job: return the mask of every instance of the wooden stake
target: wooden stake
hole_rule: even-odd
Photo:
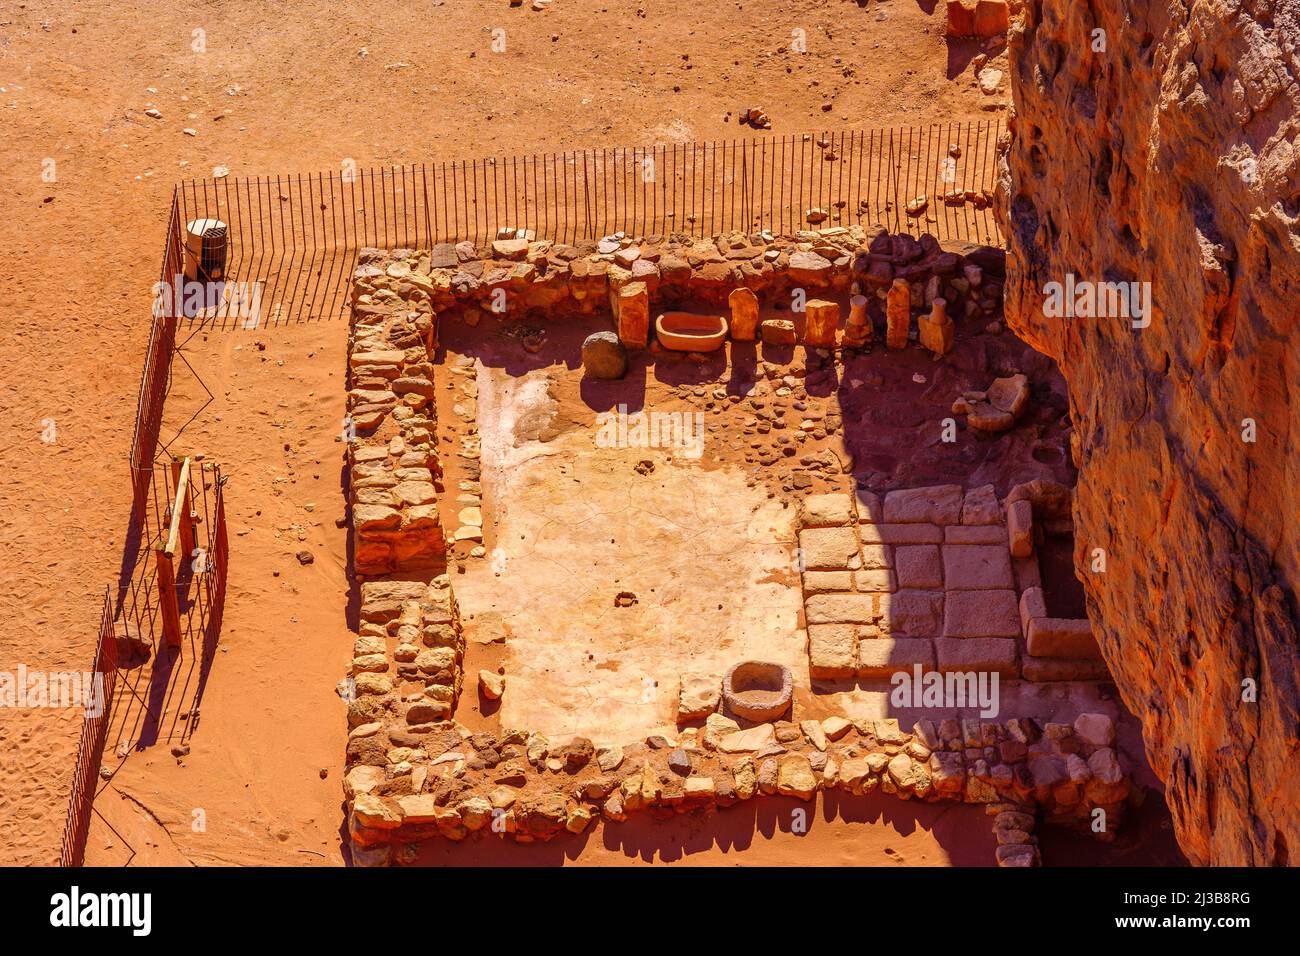
[[[189,483],[190,458],[186,457],[183,462],[176,479],[173,501],[171,510],[169,534],[164,549],[166,555],[170,558],[175,555],[180,541],[180,528],[183,516],[188,516],[189,511],[186,501]]]
[[[179,648],[181,641],[181,627],[173,564],[170,555],[164,550],[156,550],[157,584],[165,638],[169,646]]]

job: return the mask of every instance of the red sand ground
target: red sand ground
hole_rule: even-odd
[[[127,454],[168,200],[173,183],[226,164],[234,176],[336,169],[347,158],[363,166],[558,148],[723,138],[742,134],[730,117],[755,104],[771,114],[774,134],[988,117],[968,61],[978,46],[944,42],[940,8],[914,1],[700,5],[679,0],[557,1],[541,13],[491,0],[397,6],[307,0],[274,10],[242,0],[219,6],[86,0],[73,11],[52,2],[10,3],[0,14],[0,83],[3,253],[0,257],[0,427],[0,669],[82,670],[90,664],[102,592],[120,565],[129,499]],[[348,661],[344,532],[333,524],[343,507],[334,437],[342,418],[342,323],[215,334],[190,346],[215,401],[177,442],[177,449],[220,459],[230,477],[232,560],[225,626],[189,757],[176,761],[166,740],[128,758],[121,782],[97,806],[126,839],[94,842],[88,856],[97,862],[339,863],[344,722],[332,689]],[[806,837],[783,832],[776,804],[706,823],[682,821],[664,832],[602,831],[575,845],[526,848],[519,861],[604,863],[648,859],[696,862],[986,862],[991,855],[982,821],[964,837],[950,822],[969,811],[896,806],[852,811],[872,824],[816,821]],[[0,863],[52,864],[57,858],[79,725],[77,711],[0,712]],[[194,412],[201,392],[180,362],[164,438]],[[488,51],[494,27],[507,29],[506,53]],[[808,53],[787,50],[794,29],[806,30]],[[55,422],[57,441],[40,441],[47,418]],[[305,547],[316,559],[304,568],[292,556]],[[207,52],[192,49],[201,29]],[[57,179],[42,180],[51,158]]]

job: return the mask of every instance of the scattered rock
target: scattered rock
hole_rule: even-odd
[[[479,692],[485,699],[493,701],[500,699],[504,692],[504,676],[488,670],[480,670],[478,677]]]
[[[582,345],[582,362],[585,373],[593,378],[609,380],[622,378],[627,371],[627,353],[617,334],[611,331],[593,333],[585,339]]]

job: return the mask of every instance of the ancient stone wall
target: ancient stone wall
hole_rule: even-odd
[[[1300,841],[1300,763],[1296,759],[1300,706],[1297,607],[1300,568],[1300,348],[1296,335],[1296,291],[1300,284],[1298,176],[1300,7],[1284,0],[1151,2],[1027,0],[1010,36],[1014,114],[999,187],[1003,231],[1009,241],[1006,317],[1014,331],[1057,361],[1069,385],[1079,479],[1075,502],[1076,566],[1089,569],[1102,548],[1106,571],[1084,574],[1088,606],[1107,663],[1130,710],[1141,718],[1153,769],[1164,779],[1180,843],[1195,864],[1286,864]],[[1149,316],[1098,316],[1080,300],[1072,318],[1047,304],[1050,283],[1151,283]]]
[[[777,308],[790,307],[797,289],[809,300],[816,294],[860,292],[867,298],[870,317],[883,324],[886,299],[896,280],[903,280],[904,305],[912,314],[933,310],[935,299],[944,298],[946,315],[956,320],[989,322],[997,316],[1001,303],[1002,252],[965,243],[941,244],[929,235],[919,238],[856,226],[804,232],[787,239],[764,233],[734,233],[696,240],[684,236],[612,237],[567,245],[527,238],[502,239],[482,248],[469,243],[436,246],[431,250],[362,250],[357,293],[410,303],[419,309],[476,325],[486,313],[547,321],[573,316],[621,312],[623,300],[641,292],[657,308],[714,306],[726,311],[730,294],[740,287],[752,290],[760,300]]]
[[[356,573],[367,576],[436,567],[446,560],[446,539],[438,513],[435,483],[442,476],[437,453],[432,359],[436,340],[436,318],[427,306],[405,301],[389,290],[373,285],[375,268],[363,262],[357,270],[349,351],[350,386],[345,434],[349,444],[351,513],[354,532],[353,557]]]
[[[438,508],[441,469],[437,449],[432,361],[436,347],[436,318],[426,302],[410,301],[373,281],[402,272],[396,265],[383,273],[363,258],[357,267],[349,350],[348,420],[344,432],[349,454],[348,474],[354,572],[360,579],[360,632],[355,644],[348,697],[349,727],[390,716],[401,723],[422,723],[451,716],[460,692],[464,646],[455,599],[445,572],[447,543]]]
[[[1114,728],[1105,716],[1085,714],[1074,723],[1040,726],[1031,719],[920,721],[907,733],[893,720],[739,723],[719,711],[718,677],[683,681],[682,719],[703,725],[629,744],[597,744],[580,737],[552,740],[529,731],[474,732],[450,719],[461,687],[464,644],[455,600],[446,577],[366,580],[361,586],[361,628],[354,651],[345,788],[354,863],[414,862],[420,841],[495,835],[525,843],[583,831],[598,815],[615,824],[633,813],[705,813],[765,794],[811,800],[818,790],[836,788],[859,795],[878,790],[906,799],[984,804],[994,816],[998,865],[1025,866],[1040,862],[1033,830],[1037,820],[1095,828],[1098,810],[1104,811],[1104,838],[1120,824],[1130,785],[1114,748]],[[991,320],[998,312],[1001,256],[989,249],[944,250],[931,241],[834,228],[792,240],[740,235],[699,241],[615,238],[568,248],[513,237],[482,251],[466,246],[361,253],[354,292],[353,391],[350,406],[355,428],[353,495],[358,544],[376,548],[357,568],[405,574],[446,543],[434,510],[437,475],[429,363],[436,341],[435,309],[473,324],[504,295],[507,314],[605,314],[623,289],[668,302],[727,304],[738,288],[787,303],[794,289],[872,292],[877,319],[892,311],[905,341],[923,333],[911,324],[943,297],[965,321]],[[939,521],[951,495],[926,489],[884,500],[883,526],[957,524],[950,543],[976,547],[993,543],[1006,555],[1008,538],[993,488],[955,493],[959,520]],[[423,466],[433,487],[412,495],[397,491],[404,482],[427,479],[398,472]],[[413,516],[423,530],[412,550],[396,544]],[[1014,591],[1007,586],[1006,625],[1020,634]],[[375,488],[394,497],[360,495]]]
[[[377,720],[354,727],[349,737],[345,789],[354,862],[367,866],[412,861],[421,840],[506,837],[524,843],[584,832],[597,816],[614,824],[639,811],[665,818],[684,813],[707,813],[764,795],[780,795],[810,802],[819,790],[838,789],[858,796],[876,791],[926,802],[953,801],[984,805],[995,817],[999,866],[1036,866],[1040,858],[1033,832],[1034,821],[1079,827],[1109,840],[1120,823],[1131,784],[1116,755],[1114,725],[1105,715],[1083,714],[1072,724],[1037,724],[1033,719],[918,721],[908,733],[893,719],[850,721],[844,718],[754,724],[744,729],[723,714],[712,713],[702,727],[684,729],[673,742],[659,735],[626,746],[599,746],[581,736],[555,740],[523,731],[473,732],[449,720],[403,730]]]
[[[1009,522],[1021,503],[1030,507],[1035,486],[1016,486],[1002,506],[992,484],[965,490],[958,484],[894,490],[881,497],[866,491],[811,496],[802,503],[799,541],[811,677],[815,679],[887,679],[899,671],[981,672],[1030,681],[1099,680],[1107,677],[1087,619],[1048,618],[1041,582],[1032,517]],[[1069,489],[1037,481],[1050,487],[1068,503]]]

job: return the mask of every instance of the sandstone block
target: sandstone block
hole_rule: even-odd
[[[1096,747],[1111,747],[1115,740],[1115,731],[1112,719],[1106,715],[1095,713],[1085,713],[1078,716],[1073,724],[1075,734],[1089,744]]]
[[[861,562],[856,532],[853,527],[834,528],[808,528],[801,531],[799,537],[802,566],[809,570],[857,569]]]
[[[1011,414],[1013,418],[1019,415],[1029,400],[1028,378],[1021,373],[1013,376],[996,378],[987,391],[987,401],[996,408]]]
[[[585,339],[581,348],[581,358],[585,374],[593,378],[608,380],[623,378],[627,368],[627,355],[623,344],[615,333],[606,331],[594,333]]]
[[[939,547],[932,545],[898,546],[895,550],[895,566],[899,587],[931,589],[942,588],[944,584],[942,564]]]
[[[834,716],[824,719],[821,723],[821,729],[828,739],[832,741],[837,741],[844,737],[853,727],[852,723],[844,717]]]
[[[766,345],[775,346],[794,346],[797,341],[796,330],[793,322],[783,319],[769,319],[762,322],[760,328],[761,341]]]
[[[1030,844],[1013,844],[998,846],[995,852],[996,862],[999,867],[1035,867],[1040,865],[1040,855],[1037,847]]]
[[[831,349],[835,347],[840,314],[840,308],[836,302],[810,298],[805,304],[806,323],[804,339],[806,346]]]
[[[808,528],[837,527],[850,525],[855,521],[854,498],[850,493],[833,493],[806,496],[800,504],[800,519],[803,526]]]
[[[786,796],[792,796],[802,800],[810,800],[817,789],[817,780],[813,772],[807,756],[797,752],[784,754],[778,761],[777,778],[777,792]]]
[[[1027,652],[1037,657],[1101,660],[1101,655],[1089,619],[1063,619],[1037,616],[1031,619],[1027,632]]]
[[[892,592],[896,590],[897,586],[894,570],[887,568],[880,569],[863,569],[852,572],[854,586],[859,592],[875,593]]]
[[[996,672],[1006,677],[1014,677],[1018,675],[1016,641],[1009,638],[951,638],[945,637],[935,640],[937,669],[944,673],[954,671]]]
[[[943,529],[934,524],[922,523],[896,524],[864,524],[859,525],[859,533],[864,546],[881,544],[894,545],[917,544],[941,544],[944,534]]]
[[[866,678],[887,678],[900,671],[911,673],[914,666],[918,664],[925,670],[933,669],[935,664],[934,644],[930,639],[878,637],[861,639],[858,643],[857,675]]]
[[[717,749],[724,753],[746,753],[758,751],[775,744],[776,740],[773,725],[764,723],[749,729],[736,731],[720,739],[717,744]]]
[[[828,260],[815,252],[807,251],[796,251],[790,255],[789,261],[788,272],[791,281],[812,287],[820,287],[825,285],[832,271],[832,263]]]
[[[979,591],[949,591],[946,597],[942,632],[944,637],[958,638],[1004,637],[1017,638],[1021,635],[1018,607],[1014,589]]]
[[[688,720],[704,718],[717,710],[721,697],[721,678],[717,675],[685,674],[680,678],[678,716],[678,720]]]
[[[941,624],[944,614],[945,595],[943,591],[919,589],[901,589],[891,594],[879,594],[880,624],[881,629],[894,637],[934,637],[941,633]]]
[[[1007,547],[1007,535],[1005,529],[999,525],[963,525],[948,526],[944,528],[944,544],[975,544],[988,545],[997,544],[1005,551]]]
[[[1039,617],[1046,617],[1047,613],[1044,593],[1040,587],[1028,587],[1022,592],[1019,605],[1022,632],[1028,635],[1032,619]]]
[[[959,522],[964,496],[961,486],[953,484],[892,491],[886,494],[884,504],[884,519],[886,523],[926,523],[942,525],[955,524]]]
[[[493,255],[497,258],[512,261],[523,261],[527,256],[529,245],[527,239],[512,238],[496,240],[492,244]]]
[[[641,349],[646,347],[649,333],[649,296],[645,282],[635,281],[628,283],[616,290],[611,290],[615,320],[619,340],[626,348]]]
[[[1041,658],[1028,656],[1023,661],[1022,671],[1024,679],[1035,682],[1090,681],[1107,680],[1110,675],[1103,661],[1094,659]]]
[[[962,525],[1001,525],[1001,510],[994,486],[990,484],[965,491],[960,521]]]
[[[848,592],[854,590],[853,572],[846,570],[841,571],[805,571],[802,580],[804,595],[838,592]]]
[[[825,594],[810,596],[805,603],[806,622],[810,626],[820,624],[848,623],[867,624],[880,619],[881,611],[878,602],[891,596],[889,595],[867,594]]]
[[[947,23],[946,28],[948,36],[957,37],[970,37],[975,35],[974,12],[974,7],[970,0],[947,0],[946,5]]]
[[[973,16],[973,25],[974,35],[981,38],[990,38],[1009,32],[1009,8],[1007,0],[976,0]]]
[[[955,339],[955,323],[944,314],[945,301],[941,298],[934,299],[932,314],[922,315],[918,323],[919,341],[922,346],[930,351],[936,356],[942,356],[952,349]]]
[[[730,332],[732,339],[736,341],[754,341],[759,323],[759,302],[755,292],[742,286],[732,291],[728,297],[731,315]]]
[[[852,677],[857,669],[857,628],[852,623],[808,625],[809,645],[809,667],[811,677],[830,679]]]
[[[1007,547],[1001,543],[994,545],[943,545],[944,582],[949,590],[971,590],[1010,589],[1015,586]]]

